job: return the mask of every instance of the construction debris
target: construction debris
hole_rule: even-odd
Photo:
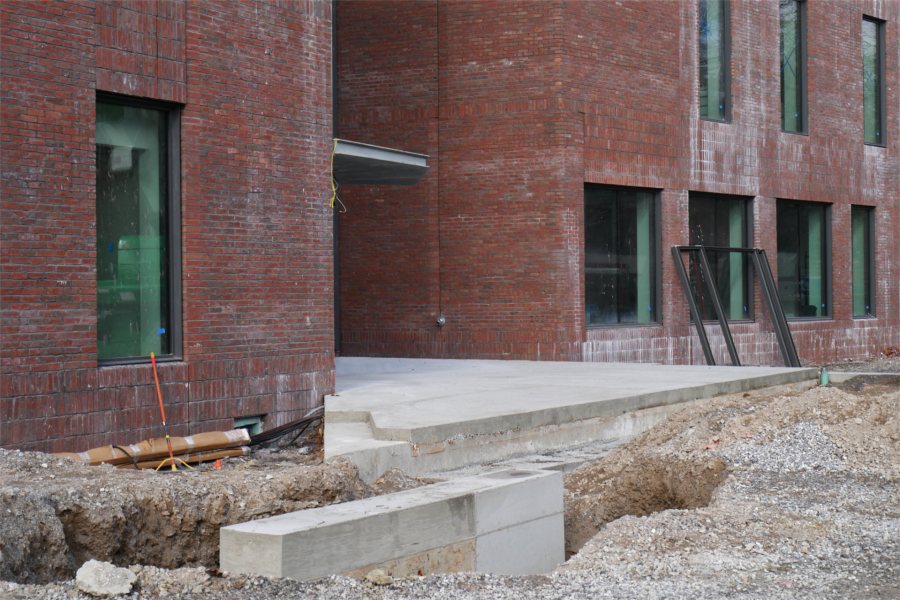
[[[247,448],[239,448],[235,453],[224,455],[220,451],[245,446],[250,443],[250,436],[246,429],[235,429],[231,431],[202,433],[186,437],[156,438],[125,446],[113,445],[100,447],[77,453],[66,452],[54,455],[78,461],[90,465],[108,464],[118,466],[128,466],[136,468],[158,468],[163,464],[171,465],[169,454],[169,442],[176,458],[188,462],[196,463],[205,460],[214,460],[228,456],[242,456],[248,453]]]
[[[176,470],[173,465],[190,465],[230,458],[247,456],[251,453],[249,446],[260,446],[274,442],[289,435],[293,435],[286,445],[293,444],[307,429],[310,425],[321,419],[323,412],[322,407],[317,407],[299,419],[252,436],[245,427],[227,431],[209,432],[183,437],[172,437],[156,438],[129,445],[112,445],[95,448],[81,452],[61,452],[54,455],[94,466],[104,464],[125,468],[162,470],[167,469]]]

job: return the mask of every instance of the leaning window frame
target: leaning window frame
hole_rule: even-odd
[[[167,182],[167,191],[168,265],[170,275],[169,288],[169,324],[171,329],[170,340],[171,348],[169,353],[156,356],[157,362],[173,362],[182,360],[183,350],[182,283],[181,182],[181,151],[180,142],[182,105],[173,103],[98,91],[95,102],[158,110],[166,114]],[[150,357],[126,357],[103,359],[97,358],[97,363],[99,367],[150,363]],[[97,201],[95,192],[95,206]]]
[[[598,187],[620,192],[649,192],[653,194],[651,221],[652,230],[651,237],[654,247],[652,255],[653,274],[650,280],[651,292],[653,300],[653,316],[649,322],[588,323],[585,319],[584,326],[589,330],[632,328],[645,327],[658,327],[663,324],[663,312],[660,305],[662,295],[663,279],[663,265],[660,259],[660,250],[662,246],[662,190],[658,188],[651,188],[615,185],[610,185],[601,183],[583,182],[583,206],[582,210],[586,210],[587,187]],[[585,306],[587,298],[585,290],[581,293],[582,314],[586,315]],[[585,248],[587,233],[583,220],[582,243],[582,253]],[[586,266],[583,262],[581,266],[581,274],[583,283],[586,273]],[[586,260],[583,255],[582,261]]]
[[[721,2],[723,27],[721,36],[723,70],[724,74],[722,85],[724,89],[725,104],[722,113],[722,118],[715,118],[702,115],[699,104],[701,83],[700,72],[700,23],[701,5],[709,0],[697,0],[697,39],[697,78],[698,88],[696,97],[698,102],[698,116],[700,120],[721,123],[732,123],[732,108],[731,37],[731,29],[730,0],[712,0]]]
[[[877,100],[879,104],[878,109],[880,142],[865,141],[865,102],[863,98],[863,137],[865,145],[877,147],[887,147],[887,133],[886,88],[885,47],[886,22],[882,19],[864,14],[861,22],[870,21],[876,26],[876,52],[879,86]],[[861,36],[860,41],[862,45],[862,23],[860,30]],[[863,75],[863,86],[865,80]],[[863,74],[865,69],[863,64]]]
[[[781,132],[798,135],[809,135],[808,120],[808,98],[807,27],[807,0],[796,0],[798,12],[798,19],[800,23],[800,38],[799,42],[800,52],[797,58],[800,99],[800,121],[798,130],[784,129],[784,83],[782,74],[780,87]],[[783,39],[781,35],[781,24],[779,15],[779,57],[783,64]]]

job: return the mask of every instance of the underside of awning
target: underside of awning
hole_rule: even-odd
[[[333,161],[334,177],[339,184],[376,184],[409,185],[417,183],[427,171],[427,155],[420,154],[384,147],[337,139]]]

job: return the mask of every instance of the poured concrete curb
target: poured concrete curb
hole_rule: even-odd
[[[885,379],[897,377],[900,373],[892,372],[862,372],[840,371],[828,371],[828,378],[831,383],[843,383],[857,377],[868,377],[876,380],[884,378]]]
[[[368,423],[375,439],[386,441],[401,441],[416,444],[439,443],[449,439],[489,434],[512,429],[527,429],[551,425],[558,425],[580,420],[595,418],[612,417],[643,409],[669,405],[722,394],[741,392],[759,388],[794,383],[806,380],[815,380],[818,376],[817,369],[785,369],[778,373],[752,376],[698,385],[681,387],[674,385],[669,389],[602,400],[567,403],[563,401],[554,406],[534,409],[526,405],[516,407],[506,413],[476,418],[468,418],[464,413],[460,413],[460,419],[439,424],[414,427],[393,427],[381,424],[382,420],[389,420],[377,409],[364,413],[353,411],[330,410],[326,402],[325,422],[343,422],[364,421]]]
[[[548,572],[564,561],[563,494],[562,473],[536,470],[507,470],[439,483],[393,494],[292,513],[222,528],[220,532],[220,566],[223,571],[310,580],[338,573],[361,575],[378,566],[397,577],[436,572],[471,571],[524,575]]]
[[[616,445],[660,423],[680,406],[676,404],[635,411],[614,417],[584,419],[562,424],[533,428],[507,430],[485,435],[463,437],[459,435],[441,443],[419,444],[374,439],[366,423],[325,423],[325,460],[339,457],[349,459],[358,469],[360,478],[371,483],[389,469],[395,468],[413,476],[430,476],[474,465],[492,463],[518,456],[555,450],[587,443],[605,443]]]

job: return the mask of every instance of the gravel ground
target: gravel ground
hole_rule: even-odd
[[[855,361],[851,360],[833,364],[827,365],[828,370],[835,371],[892,373],[900,374],[900,348],[893,347],[885,349],[879,358],[861,361]]]
[[[567,543],[577,553],[555,572],[544,576],[507,577],[479,574],[458,574],[397,580],[385,586],[339,576],[308,583],[258,577],[230,576],[201,568],[164,569],[148,566],[133,566],[139,581],[130,598],[405,598],[725,598],[900,598],[900,381],[888,378],[858,386],[844,385],[793,391],[777,390],[721,397],[694,403],[600,460],[585,465],[566,476]],[[70,580],[38,586],[0,582],[0,598],[86,599]]]

